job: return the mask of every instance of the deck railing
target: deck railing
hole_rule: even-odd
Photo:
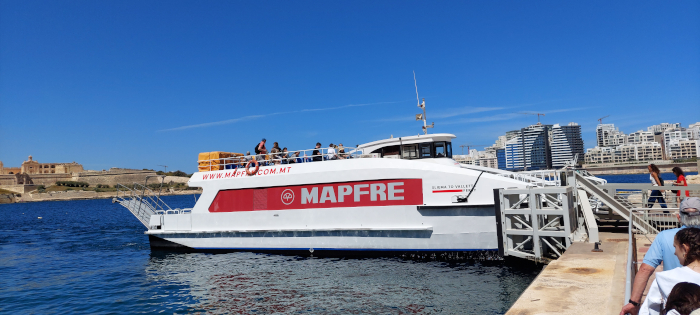
[[[364,154],[363,149],[351,147],[346,147],[335,149],[335,154],[329,153],[329,147],[324,148],[318,148],[283,152],[252,155],[238,156],[227,158],[219,158],[204,160],[198,160],[199,171],[214,171],[218,170],[244,168],[252,160],[258,161],[263,166],[272,165],[293,164],[328,161],[362,158],[379,158],[380,154]],[[315,155],[314,151],[319,151]]]

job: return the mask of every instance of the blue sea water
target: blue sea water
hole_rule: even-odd
[[[422,261],[393,258],[373,258],[357,259],[321,258],[245,253],[216,254],[151,252],[144,228],[127,210],[107,200],[81,200],[0,205],[0,314],[132,314],[136,313],[293,314],[504,314],[542,268],[523,262],[518,266],[497,262],[458,262]],[[192,196],[163,197],[171,207],[190,207],[195,203]]]
[[[645,174],[636,174],[614,175],[597,175],[595,176],[605,179],[610,183],[650,183],[649,174],[647,173]],[[661,178],[665,181],[676,181],[676,176],[672,173],[662,173]],[[697,175],[697,172],[686,172],[685,175]]]

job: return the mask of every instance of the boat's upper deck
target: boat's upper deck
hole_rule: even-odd
[[[451,134],[429,134],[380,140],[353,147],[325,147],[301,150],[253,155],[239,156],[202,160],[198,161],[200,171],[214,171],[228,169],[235,169],[246,166],[249,161],[255,160],[265,165],[295,164],[300,163],[344,160],[348,159],[369,158],[418,159],[452,159],[452,153],[451,140],[456,137]]]

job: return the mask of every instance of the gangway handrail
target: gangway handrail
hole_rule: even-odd
[[[617,214],[621,216],[625,219],[633,222],[634,226],[645,234],[654,234],[660,232],[646,221],[636,216],[630,209],[633,207],[627,207],[617,199],[607,193],[580,174],[574,172],[574,177],[578,185],[586,191],[605,203],[607,205]]]

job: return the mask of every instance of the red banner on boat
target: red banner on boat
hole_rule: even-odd
[[[396,180],[383,180],[321,184],[263,188],[224,190],[219,192],[209,208],[209,212],[225,212],[317,208],[352,207],[407,205],[423,205],[422,184],[422,179],[398,179]]]

